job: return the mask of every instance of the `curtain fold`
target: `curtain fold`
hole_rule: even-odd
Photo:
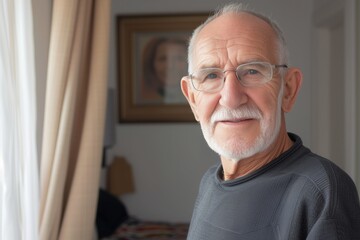
[[[93,233],[99,184],[104,127],[107,83],[108,57],[110,14],[110,0],[92,0],[70,1],[54,0],[53,5],[53,13],[50,44],[46,96],[41,165],[40,237],[41,240],[62,239],[90,239]]]
[[[12,1],[0,0],[0,239],[38,239],[38,208],[39,194],[38,171],[38,160],[36,144],[36,116],[35,65],[33,31],[33,18],[31,0],[20,0]]]

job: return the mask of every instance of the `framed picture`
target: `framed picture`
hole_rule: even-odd
[[[181,91],[180,82],[182,77],[188,75],[187,70],[187,50],[188,40],[191,35],[193,30],[207,18],[207,15],[175,15],[167,16],[163,15],[155,16],[119,16],[117,19],[118,36],[117,41],[118,51],[117,55],[118,57],[119,121],[122,122],[193,122],[194,118],[190,108],[186,100]]]

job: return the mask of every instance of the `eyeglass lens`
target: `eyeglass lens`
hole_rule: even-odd
[[[272,76],[272,65],[268,63],[262,63],[249,63],[240,65],[236,68],[235,73],[238,79],[242,85],[247,86],[253,86],[261,84],[271,80]],[[192,81],[195,88],[200,91],[215,91],[221,89],[225,79],[226,72],[234,70],[229,70],[223,71],[222,69],[214,68],[209,68],[205,69],[200,70],[192,76]]]

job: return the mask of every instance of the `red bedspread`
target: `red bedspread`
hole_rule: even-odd
[[[185,223],[178,223],[156,222],[143,221],[133,220],[135,221],[130,221],[123,224],[118,228],[114,234],[115,239],[120,240],[135,240],[140,239],[144,240],[148,239],[155,240],[186,240],[187,232],[188,232],[189,224]]]

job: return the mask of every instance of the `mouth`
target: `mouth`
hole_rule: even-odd
[[[237,118],[235,119],[225,119],[216,121],[215,123],[232,124],[236,124],[247,123],[258,119],[252,118]]]

